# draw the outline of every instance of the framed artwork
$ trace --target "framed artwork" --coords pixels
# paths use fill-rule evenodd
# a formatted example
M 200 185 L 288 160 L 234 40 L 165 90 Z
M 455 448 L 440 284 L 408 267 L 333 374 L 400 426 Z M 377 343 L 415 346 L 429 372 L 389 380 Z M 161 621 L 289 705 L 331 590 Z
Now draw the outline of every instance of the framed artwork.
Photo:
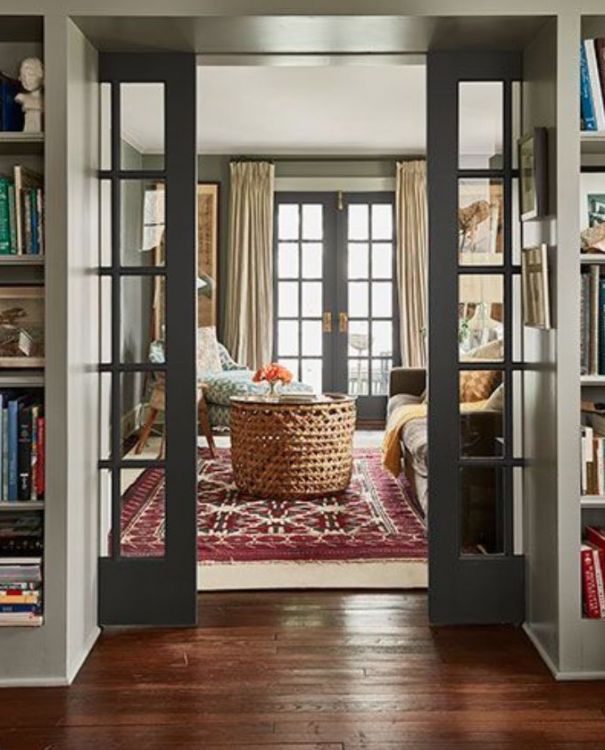
M 44 366 L 44 287 L 22 287 L 0 287 L 0 367 L 15 368 L 39 368 Z
M 605 253 L 605 172 L 591 172 L 580 174 L 580 200 L 579 205 L 581 248 L 583 252 L 596 253 Z
M 523 311 L 523 322 L 524 326 L 546 330 L 551 328 L 549 281 L 547 249 L 546 242 L 538 246 L 522 249 L 522 289 Z
M 519 140 L 518 151 L 518 156 L 520 172 L 520 187 L 519 191 L 520 203 L 520 217 L 522 221 L 539 218 L 548 215 L 548 170 L 547 132 L 546 128 L 535 128 L 532 132 Z
M 218 260 L 220 183 L 197 183 L 197 305 L 198 327 L 217 326 L 218 310 Z M 152 200 L 147 200 L 148 205 L 155 206 L 156 218 L 146 215 L 144 231 L 153 236 L 154 265 L 159 266 L 164 265 L 165 253 L 164 213 L 163 200 L 157 200 L 157 196 Z M 152 339 L 161 341 L 164 337 L 163 324 L 165 320 L 165 279 L 158 275 L 155 282 L 152 319 Z M 157 184 L 153 190 L 163 192 L 163 184 Z
M 503 188 L 502 181 L 497 179 L 460 179 L 458 190 L 458 239 L 459 261 L 462 265 L 496 265 L 503 263 Z

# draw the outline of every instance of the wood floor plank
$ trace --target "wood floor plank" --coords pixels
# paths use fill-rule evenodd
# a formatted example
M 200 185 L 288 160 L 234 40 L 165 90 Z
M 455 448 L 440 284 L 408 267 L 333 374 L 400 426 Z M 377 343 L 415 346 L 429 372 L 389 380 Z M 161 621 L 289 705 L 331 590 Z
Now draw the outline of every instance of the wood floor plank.
M 0 750 L 175 750 L 425 750 L 590 750 L 605 747 L 605 683 L 555 683 L 520 628 L 507 627 L 429 628 L 426 596 L 420 592 L 233 592 L 200 595 L 198 628 L 183 629 L 106 629 L 71 688 L 3 690 L 0 696 Z

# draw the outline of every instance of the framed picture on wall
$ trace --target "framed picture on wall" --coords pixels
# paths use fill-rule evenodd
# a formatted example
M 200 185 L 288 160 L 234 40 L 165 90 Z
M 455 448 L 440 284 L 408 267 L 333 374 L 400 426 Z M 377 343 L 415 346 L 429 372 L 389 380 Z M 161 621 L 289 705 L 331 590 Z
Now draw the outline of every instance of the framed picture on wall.
M 522 221 L 530 220 L 546 216 L 548 212 L 548 167 L 547 128 L 539 127 L 519 140 L 518 149 L 519 153 L 520 187 L 519 193 L 520 201 L 520 217 Z
M 546 330 L 551 328 L 549 281 L 547 245 L 543 243 L 538 246 L 522 249 L 522 287 L 523 321 L 524 326 Z
M 219 211 L 220 189 L 219 183 L 198 183 L 197 194 L 197 222 L 198 244 L 197 252 L 198 266 L 197 292 L 198 296 L 198 327 L 217 326 L 218 318 L 218 286 L 217 282 L 218 272 Z
M 24 287 L 0 287 L 0 367 L 17 368 L 38 368 L 44 366 L 44 288 L 35 286 Z

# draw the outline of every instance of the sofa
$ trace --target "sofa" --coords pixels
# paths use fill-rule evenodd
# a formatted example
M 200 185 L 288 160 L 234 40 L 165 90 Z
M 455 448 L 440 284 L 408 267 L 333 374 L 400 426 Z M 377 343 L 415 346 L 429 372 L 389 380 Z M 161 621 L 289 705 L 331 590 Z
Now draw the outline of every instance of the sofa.
M 463 455 L 477 457 L 493 456 L 498 449 L 499 440 L 502 435 L 502 399 L 493 394 L 487 409 L 461 415 L 460 430 L 460 441 Z M 415 491 L 415 498 L 422 513 L 426 514 L 428 505 L 428 421 L 426 417 L 409 421 L 403 429 L 401 437 L 402 457 L 402 470 Z M 401 405 L 416 404 L 423 402 L 427 386 L 426 369 L 397 367 L 391 370 L 389 383 L 388 416 Z M 496 384 L 501 396 L 503 391 L 502 385 Z
M 268 391 L 268 385 L 264 383 L 254 383 L 252 379 L 255 372 L 245 366 L 234 361 L 225 346 L 217 341 L 219 365 L 214 364 L 209 368 L 207 357 L 202 358 L 198 357 L 198 381 L 205 383 L 205 396 L 210 424 L 212 428 L 225 429 L 229 427 L 229 412 L 230 398 L 234 396 L 262 395 Z M 294 380 L 293 382 L 283 387 L 283 392 L 312 392 L 312 387 Z M 198 341 L 203 340 L 198 334 Z

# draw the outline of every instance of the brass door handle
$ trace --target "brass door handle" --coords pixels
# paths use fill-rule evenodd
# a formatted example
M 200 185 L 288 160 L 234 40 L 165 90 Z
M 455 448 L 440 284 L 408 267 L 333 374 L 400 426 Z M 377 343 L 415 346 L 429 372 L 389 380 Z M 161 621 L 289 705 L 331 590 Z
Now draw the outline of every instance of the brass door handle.
M 346 312 L 339 312 L 339 333 L 346 333 L 348 329 L 348 316 Z
M 324 312 L 323 317 L 323 333 L 330 333 L 332 330 L 332 312 Z

